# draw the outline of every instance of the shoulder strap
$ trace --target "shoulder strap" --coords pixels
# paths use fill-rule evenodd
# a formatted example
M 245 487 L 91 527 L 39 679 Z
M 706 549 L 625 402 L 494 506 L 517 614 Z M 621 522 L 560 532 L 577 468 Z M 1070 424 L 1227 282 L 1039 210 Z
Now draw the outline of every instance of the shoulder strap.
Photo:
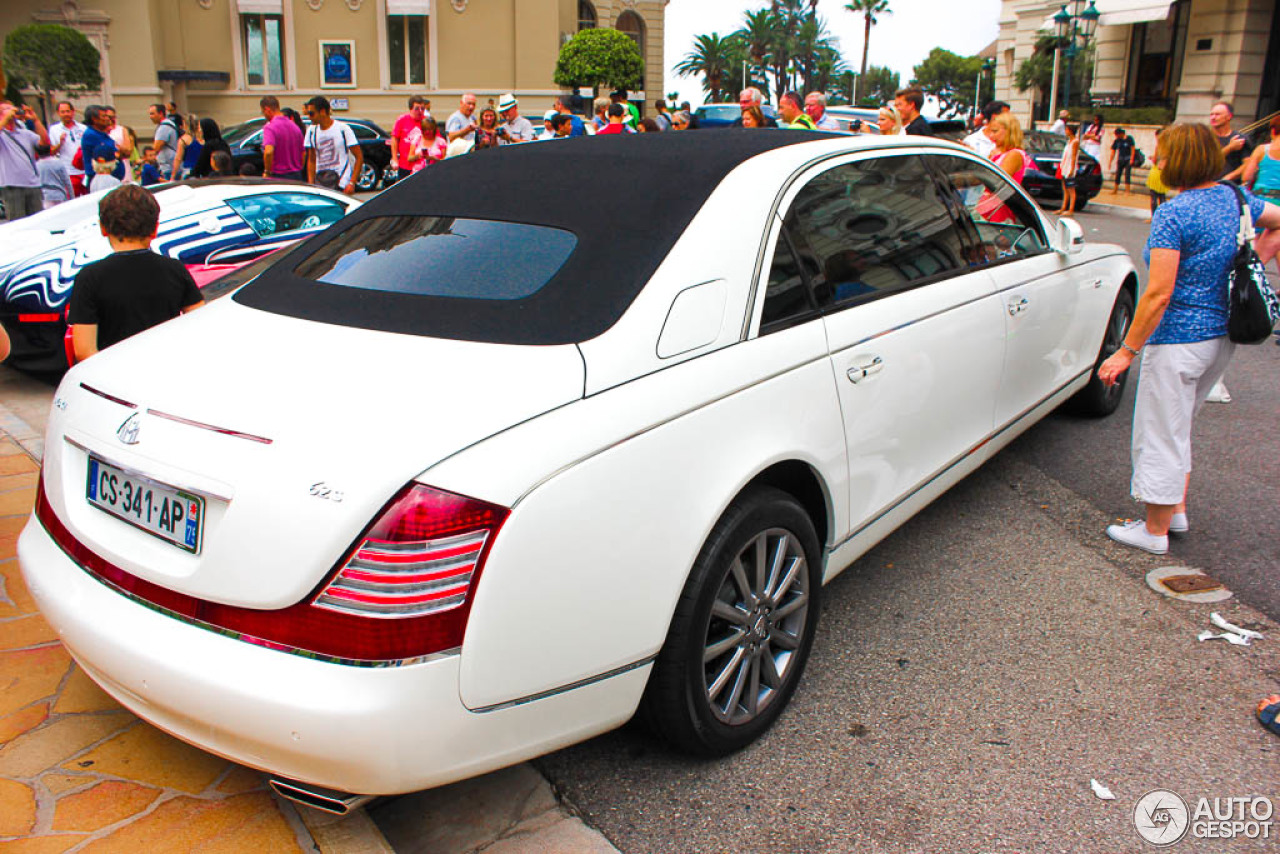
M 1240 225 L 1237 237 L 1237 247 L 1241 248 L 1252 243 L 1256 235 L 1250 214 L 1245 202 L 1245 197 L 1242 189 L 1237 185 L 1227 181 L 1219 181 L 1218 183 L 1231 188 L 1235 194 L 1238 205 L 1240 218 Z

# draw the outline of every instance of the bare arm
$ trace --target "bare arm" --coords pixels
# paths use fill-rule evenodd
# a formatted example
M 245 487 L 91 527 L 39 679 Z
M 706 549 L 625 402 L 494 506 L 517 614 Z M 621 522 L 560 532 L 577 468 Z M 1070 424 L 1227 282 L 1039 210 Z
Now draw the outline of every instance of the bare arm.
M 0 326 L 0 362 L 3 362 L 8 356 L 10 352 L 11 346 L 9 337 L 3 326 Z
M 185 307 L 181 309 L 181 314 L 187 314 L 201 308 L 206 305 L 205 301 L 202 298 L 201 300 Z
M 315 183 L 316 175 L 316 149 L 308 149 L 305 151 L 306 161 L 307 179 L 309 183 Z
M 353 195 L 356 191 L 356 183 L 361 173 L 363 164 L 363 154 L 362 149 L 358 144 L 348 148 L 352 154 L 354 159 L 351 178 L 350 182 L 343 191 L 349 195 Z
M 1136 351 L 1141 349 L 1159 324 L 1172 296 L 1180 260 L 1180 251 L 1153 247 L 1151 251 L 1150 272 L 1147 287 L 1138 302 L 1132 324 L 1124 340 L 1124 344 Z M 1099 368 L 1098 376 L 1106 386 L 1114 385 L 1120 376 L 1133 362 L 1135 355 L 1122 347 L 1106 360 Z
M 77 362 L 82 362 L 98 352 L 98 324 L 76 324 L 72 326 L 73 348 Z
M 1261 159 L 1266 152 L 1266 147 L 1258 146 L 1244 164 L 1244 170 L 1241 183 L 1246 186 L 1252 188 L 1257 176 L 1260 166 Z
M 264 145 L 263 150 L 264 176 L 269 177 L 272 173 L 272 168 L 274 157 L 274 145 Z

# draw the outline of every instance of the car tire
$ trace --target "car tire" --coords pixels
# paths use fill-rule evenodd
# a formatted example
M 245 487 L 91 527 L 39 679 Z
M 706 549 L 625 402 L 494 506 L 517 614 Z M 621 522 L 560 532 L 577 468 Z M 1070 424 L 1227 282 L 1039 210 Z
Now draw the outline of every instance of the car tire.
M 1123 372 L 1114 386 L 1105 386 L 1098 377 L 1097 372 L 1102 363 L 1119 349 L 1132 321 L 1134 312 L 1134 299 L 1128 288 L 1121 288 L 1110 312 L 1099 353 L 1092 370 L 1088 384 L 1069 400 L 1069 409 L 1079 415 L 1098 418 L 1109 416 L 1118 408 L 1123 395 L 1129 372 Z
M 362 163 L 361 170 L 356 182 L 356 190 L 362 192 L 368 192 L 377 188 L 379 177 L 379 170 L 367 161 Z
M 791 495 L 771 487 L 752 487 L 735 499 L 713 529 L 698 556 L 675 609 L 668 637 L 654 665 L 640 711 L 651 729 L 681 751 L 701 756 L 721 756 L 743 748 L 765 732 L 782 712 L 800 680 L 815 636 L 820 604 L 822 550 L 810 516 Z

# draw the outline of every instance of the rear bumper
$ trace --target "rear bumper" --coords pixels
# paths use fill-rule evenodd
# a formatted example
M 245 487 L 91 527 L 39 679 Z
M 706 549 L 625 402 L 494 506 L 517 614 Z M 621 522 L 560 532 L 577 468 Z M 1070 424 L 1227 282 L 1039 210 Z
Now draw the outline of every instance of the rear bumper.
M 19 539 L 18 554 L 24 577 L 42 612 L 85 672 L 123 705 L 160 728 L 207 751 L 274 774 L 343 791 L 370 794 L 394 794 L 440 785 L 493 770 L 582 740 L 620 725 L 632 715 L 649 672 L 648 666 L 537 701 L 483 713 L 470 712 L 461 702 L 458 691 L 459 655 L 402 667 L 362 668 L 317 661 L 257 646 L 184 622 L 140 604 L 93 578 L 67 557 L 33 515 Z
M 49 312 L 58 315 L 58 320 L 21 321 L 17 315 L 3 317 L 3 325 L 10 338 L 12 347 L 11 353 L 5 364 L 27 371 L 38 372 L 63 372 L 69 367 L 65 339 L 67 327 L 59 312 Z

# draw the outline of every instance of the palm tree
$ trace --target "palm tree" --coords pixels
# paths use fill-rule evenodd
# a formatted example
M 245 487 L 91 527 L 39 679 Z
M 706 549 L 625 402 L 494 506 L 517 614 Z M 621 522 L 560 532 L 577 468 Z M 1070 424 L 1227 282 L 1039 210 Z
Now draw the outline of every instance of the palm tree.
M 713 101 L 724 100 L 724 86 L 726 79 L 730 79 L 741 52 L 737 39 L 732 35 L 723 38 L 714 32 L 708 35 L 695 35 L 694 49 L 673 69 L 681 76 L 703 75 L 703 87 Z
M 751 80 L 755 81 L 757 70 L 764 79 L 764 86 L 766 97 L 769 89 L 764 73 L 779 36 L 779 29 L 776 16 L 768 7 L 757 11 L 744 13 L 743 26 L 734 33 L 750 61 L 752 68 Z
M 893 13 L 889 6 L 889 0 L 851 0 L 843 9 L 853 13 L 863 15 L 865 25 L 863 54 L 859 79 L 867 73 L 869 41 L 872 27 L 877 23 L 877 15 Z

